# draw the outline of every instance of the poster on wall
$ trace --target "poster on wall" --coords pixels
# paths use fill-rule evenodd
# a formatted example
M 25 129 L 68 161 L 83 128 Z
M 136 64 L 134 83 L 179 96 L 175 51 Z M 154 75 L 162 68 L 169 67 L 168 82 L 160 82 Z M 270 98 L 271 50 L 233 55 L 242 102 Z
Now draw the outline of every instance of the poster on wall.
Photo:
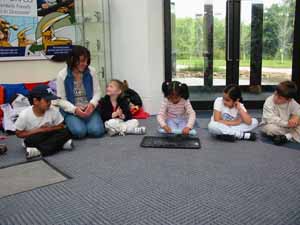
M 75 41 L 76 36 L 75 29 L 75 15 L 74 0 L 0 0 L 0 61 L 17 60 L 33 60 L 48 59 L 54 56 L 59 56 L 67 54 L 70 50 L 72 45 Z

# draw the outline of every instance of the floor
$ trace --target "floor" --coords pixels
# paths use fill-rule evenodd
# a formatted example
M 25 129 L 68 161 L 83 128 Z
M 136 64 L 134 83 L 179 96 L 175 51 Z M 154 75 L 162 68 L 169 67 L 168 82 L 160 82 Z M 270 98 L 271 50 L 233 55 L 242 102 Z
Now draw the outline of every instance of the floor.
M 44 225 L 50 224 L 61 225 L 91 225 L 95 224 L 116 225 L 202 225 L 300 225 L 300 150 L 274 146 L 259 140 L 255 142 L 240 141 L 234 144 L 220 142 L 212 138 L 205 129 L 209 120 L 209 114 L 200 112 L 198 122 L 202 128 L 197 128 L 202 144 L 202 150 L 146 149 L 139 148 L 142 136 L 110 137 L 80 141 L 76 141 L 74 152 L 63 152 L 45 159 L 50 164 L 71 178 L 63 182 L 6 197 L 0 199 L 0 225 L 17 225 L 22 224 L 35 225 L 39 224 Z M 0 168 L 25 161 L 23 151 L 16 138 L 12 137 L 5 141 L 9 148 L 8 154 L 0 157 Z M 148 127 L 149 135 L 156 135 L 156 127 L 155 118 L 141 122 Z M 251 112 L 256 116 L 261 112 Z

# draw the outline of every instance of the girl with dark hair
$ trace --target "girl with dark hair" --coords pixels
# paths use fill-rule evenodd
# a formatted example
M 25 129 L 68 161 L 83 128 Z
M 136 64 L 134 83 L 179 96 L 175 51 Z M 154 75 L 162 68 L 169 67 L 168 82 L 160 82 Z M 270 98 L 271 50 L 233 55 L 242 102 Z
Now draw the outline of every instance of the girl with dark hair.
M 250 116 L 246 109 L 242 103 L 242 94 L 239 86 L 235 85 L 229 85 L 224 89 L 223 96 L 216 99 L 214 103 L 214 110 L 213 115 L 210 122 L 208 126 L 210 133 L 214 135 L 221 140 L 233 142 L 237 139 L 256 141 L 256 134 L 251 132 L 254 129 L 258 126 L 258 121 Z
M 162 85 L 162 91 L 165 97 L 161 105 L 161 107 L 157 117 L 158 122 L 161 128 L 159 130 L 160 133 L 172 133 L 188 135 L 196 135 L 196 131 L 193 129 L 196 119 L 196 115 L 189 100 L 189 93 L 188 86 L 176 81 L 171 82 L 164 82 Z
M 96 137 L 101 137 L 104 133 L 104 126 L 100 115 L 96 108 L 101 97 L 99 80 L 98 79 L 95 70 L 90 66 L 90 54 L 89 50 L 81 46 L 73 46 L 72 50 L 69 54 L 67 61 L 67 67 L 60 71 L 57 78 L 57 94 L 62 100 L 59 101 L 59 105 L 62 109 L 62 113 L 64 117 L 65 122 L 74 138 L 83 138 L 87 136 Z

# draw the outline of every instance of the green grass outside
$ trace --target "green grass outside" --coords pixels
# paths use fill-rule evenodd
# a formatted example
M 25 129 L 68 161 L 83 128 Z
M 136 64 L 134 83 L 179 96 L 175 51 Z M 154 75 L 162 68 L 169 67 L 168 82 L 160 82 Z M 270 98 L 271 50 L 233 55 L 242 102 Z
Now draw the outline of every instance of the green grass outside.
M 291 68 L 292 66 L 292 61 L 290 60 L 284 60 L 284 62 L 282 64 L 280 60 L 271 60 L 263 59 L 263 67 L 274 68 Z M 203 59 L 197 59 L 193 58 L 195 59 L 177 59 L 176 64 L 179 65 L 184 65 L 189 66 L 190 69 L 195 68 L 203 68 L 203 63 L 204 65 Z M 220 67 L 225 67 L 226 65 L 226 61 L 224 60 L 214 60 L 214 66 L 215 68 Z M 240 66 L 243 67 L 249 67 L 250 65 L 250 60 L 241 60 L 240 62 Z

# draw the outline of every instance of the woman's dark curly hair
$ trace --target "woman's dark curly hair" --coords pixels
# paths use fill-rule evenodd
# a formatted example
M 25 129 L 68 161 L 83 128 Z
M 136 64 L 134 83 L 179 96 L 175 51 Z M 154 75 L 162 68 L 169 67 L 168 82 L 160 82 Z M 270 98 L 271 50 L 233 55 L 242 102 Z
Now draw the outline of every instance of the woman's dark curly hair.
M 76 67 L 80 62 L 80 57 L 83 56 L 87 59 L 87 62 L 88 66 L 89 66 L 91 62 L 91 58 L 90 51 L 86 48 L 82 46 L 77 45 L 73 45 L 75 46 L 72 46 L 72 50 L 69 53 L 66 61 L 68 68 L 72 69 Z

